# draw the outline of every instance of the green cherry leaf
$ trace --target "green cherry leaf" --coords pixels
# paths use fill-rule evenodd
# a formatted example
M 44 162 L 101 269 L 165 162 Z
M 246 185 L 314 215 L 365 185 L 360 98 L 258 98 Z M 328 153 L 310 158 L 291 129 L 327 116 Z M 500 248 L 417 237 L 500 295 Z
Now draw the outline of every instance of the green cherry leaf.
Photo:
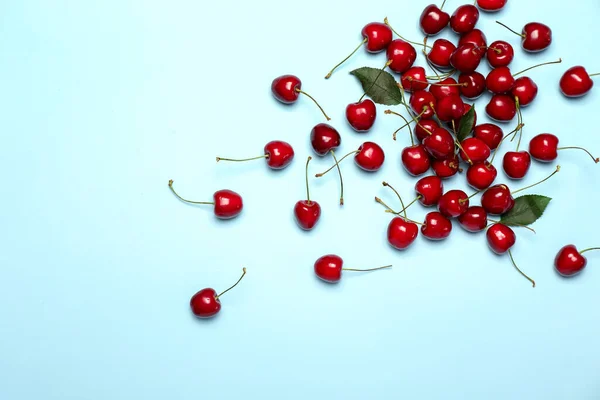
M 473 105 L 468 112 L 461 117 L 459 125 L 459 129 L 457 133 L 457 139 L 461 142 L 468 137 L 468 136 L 473 130 L 474 126 L 475 110 L 475 106 Z
M 542 216 L 545 210 L 552 199 L 548 197 L 539 195 L 525 195 L 515 199 L 515 205 L 510 211 L 502 216 L 500 222 L 506 225 L 519 226 L 527 226 L 532 224 Z
M 361 82 L 363 89 L 368 96 L 376 103 L 390 106 L 402 104 L 402 95 L 397 83 L 393 76 L 389 73 L 380 69 L 368 67 L 364 67 L 351 71 L 350 74 L 354 75 Z

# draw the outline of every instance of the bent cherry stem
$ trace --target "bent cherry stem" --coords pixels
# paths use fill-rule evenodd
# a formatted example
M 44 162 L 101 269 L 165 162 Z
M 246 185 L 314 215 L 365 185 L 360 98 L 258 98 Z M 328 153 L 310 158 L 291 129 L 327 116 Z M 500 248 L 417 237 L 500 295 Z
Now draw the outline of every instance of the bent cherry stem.
M 246 273 L 246 269 L 244 266 L 243 271 L 243 273 L 242 274 L 236 283 L 216 296 L 215 295 L 215 299 L 218 299 L 224 294 L 235 287 L 236 286 L 237 286 L 244 277 Z
M 191 204 L 210 205 L 214 205 L 214 202 L 206 202 L 194 201 L 188 200 L 182 197 L 174 190 L 173 185 L 174 181 L 173 180 L 169 180 L 169 187 L 173 194 L 182 201 Z
M 403 209 L 405 219 L 408 219 L 406 209 L 408 207 L 405 207 L 404 203 L 402 198 L 396 189 L 388 183 L 384 181 L 382 184 L 384 187 L 388 187 L 395 193 L 399 200 Z M 400 213 L 401 212 L 397 213 L 395 213 L 399 215 Z
M 551 178 L 557 173 L 559 172 L 561 168 L 560 165 L 558 165 L 555 170 L 554 172 L 544 179 L 536 183 L 517 190 L 512 192 L 512 194 L 515 194 L 534 187 L 538 185 L 543 183 Z
M 525 69 L 517 73 L 513 74 L 513 77 L 515 77 L 523 73 L 541 66 L 549 65 L 553 64 L 557 64 L 562 63 L 562 58 L 559 58 L 559 59 L 555 61 L 547 62 L 535 65 L 531 67 Z
M 330 150 L 332 157 L 334 158 L 335 164 L 338 170 L 340 181 L 341 192 L 340 193 L 340 206 L 344 206 L 344 197 L 343 195 L 344 191 L 344 187 L 342 175 L 338 160 L 337 159 L 333 150 L 334 149 Z
M 392 209 L 384 202 L 381 199 L 377 197 L 375 197 L 375 201 L 380 204 L 387 209 L 386 210 L 385 212 L 397 215 L 400 215 L 400 213 Z M 418 225 L 424 225 L 424 224 L 410 219 L 408 218 L 404 218 L 406 221 L 417 224 Z
M 393 140 L 397 140 L 397 133 L 405 127 L 409 128 L 410 137 L 411 139 L 411 143 L 414 147 L 413 131 L 409 123 L 414 122 L 418 123 L 418 121 L 415 117 L 411 117 L 412 121 L 408 121 L 404 116 L 398 113 L 388 109 L 384 111 L 384 114 L 392 114 L 398 116 L 404 120 L 406 124 L 396 130 L 393 134 Z M 424 110 L 417 118 L 421 116 L 426 110 Z
M 387 17 L 385 18 L 384 19 L 384 24 L 388 26 L 392 31 L 397 36 L 402 40 L 408 43 L 412 44 L 426 48 L 433 48 L 425 43 L 422 43 L 411 41 L 398 34 L 390 24 Z
M 325 112 L 323 108 L 321 106 L 316 100 L 316 99 L 312 97 L 312 96 L 298 88 L 296 88 L 295 91 L 306 96 L 314 102 L 320 110 L 325 117 L 327 121 L 330 121 L 331 119 Z
M 583 151 L 587 153 L 592 159 L 595 163 L 599 163 L 600 162 L 600 158 L 597 158 L 592 155 L 591 152 L 586 149 L 582 147 L 574 146 L 568 146 L 566 147 L 560 147 L 556 149 L 559 150 L 565 150 L 574 149 Z
M 310 198 L 309 188 L 308 173 L 308 168 L 309 164 L 312 159 L 312 157 L 310 156 L 308 156 L 305 168 L 305 179 L 306 183 L 307 201 L 308 205 L 312 204 L 311 203 Z
M 355 54 L 363 45 L 367 43 L 367 38 L 363 38 L 365 39 L 358 45 L 354 51 L 353 51 L 344 59 L 334 67 L 332 69 L 325 77 L 325 79 L 329 79 L 335 70 L 339 67 Z
M 324 172 L 315 174 L 315 178 L 319 178 L 326 174 L 335 168 L 336 168 L 337 165 L 343 161 L 343 160 L 352 155 L 360 152 L 359 150 L 355 150 L 348 153 L 341 158 L 339 159 L 337 163 L 333 165 L 325 171 Z
M 580 254 L 583 254 L 590 251 L 600 251 L 600 247 L 594 247 L 592 248 L 588 248 L 584 250 L 580 251 Z
M 513 265 L 520 274 L 532 283 L 532 285 L 535 289 L 536 284 L 535 281 L 528 276 L 523 272 L 519 268 L 514 260 L 511 250 L 509 248 L 508 253 L 510 258 Z
M 496 21 L 496 23 L 497 23 L 510 31 L 515 34 L 523 38 L 525 38 L 525 35 L 517 32 L 503 23 L 499 21 Z

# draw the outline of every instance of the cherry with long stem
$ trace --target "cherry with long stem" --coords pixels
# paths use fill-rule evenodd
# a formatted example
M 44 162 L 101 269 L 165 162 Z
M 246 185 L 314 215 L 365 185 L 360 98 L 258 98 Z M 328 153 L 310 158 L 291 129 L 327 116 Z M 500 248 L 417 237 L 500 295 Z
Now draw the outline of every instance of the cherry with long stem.
M 411 41 L 405 38 L 399 34 L 394 29 L 390 24 L 387 17 L 385 18 L 384 19 L 384 24 L 388 26 L 392 31 L 397 36 L 402 40 L 408 43 L 419 46 L 423 46 L 425 48 L 433 48 L 429 46 L 428 46 L 424 43 L 422 43 Z
M 244 277 L 246 273 L 246 269 L 245 266 L 243 269 L 243 273 L 242 274 L 236 283 L 230 287 L 219 294 L 215 296 L 215 300 L 216 298 L 217 300 L 224 294 L 230 290 L 237 286 Z
M 364 37 L 364 39 L 352 53 L 351 53 L 344 59 L 334 67 L 332 69 L 325 77 L 325 79 L 329 79 L 335 70 L 343 64 L 357 52 L 362 46 L 366 44 L 368 39 Z
M 348 153 L 341 158 L 339 159 L 337 163 L 333 165 L 325 171 L 324 172 L 315 174 L 315 178 L 319 178 L 326 174 L 338 166 L 338 164 L 342 162 L 343 160 L 352 155 L 360 152 L 359 150 L 355 150 Z
M 558 165 L 555 170 L 554 172 L 544 179 L 536 183 L 517 190 L 512 192 L 512 194 L 515 194 L 534 187 L 545 182 L 551 178 L 560 171 L 561 168 L 560 165 Z
M 194 201 L 188 200 L 182 197 L 177 193 L 173 187 L 174 180 L 169 180 L 169 187 L 175 196 L 185 203 L 203 205 L 213 205 L 216 203 L 212 202 L 208 202 Z
M 556 64 L 562 63 L 562 58 L 559 58 L 559 59 L 555 61 L 547 62 L 535 65 L 531 67 L 525 69 L 521 71 L 514 74 L 513 73 L 513 77 L 515 77 L 535 68 L 547 65 Z
M 518 272 L 524 277 L 531 282 L 534 288 L 535 288 L 536 284 L 535 281 L 528 276 L 519 268 L 514 260 L 511 250 L 509 248 L 508 253 L 510 258 L 513 265 Z
M 312 97 L 312 96 L 298 88 L 296 88 L 295 91 L 306 96 L 314 102 L 328 121 L 332 120 L 331 119 L 325 112 L 323 108 L 321 106 L 316 100 L 316 99 Z

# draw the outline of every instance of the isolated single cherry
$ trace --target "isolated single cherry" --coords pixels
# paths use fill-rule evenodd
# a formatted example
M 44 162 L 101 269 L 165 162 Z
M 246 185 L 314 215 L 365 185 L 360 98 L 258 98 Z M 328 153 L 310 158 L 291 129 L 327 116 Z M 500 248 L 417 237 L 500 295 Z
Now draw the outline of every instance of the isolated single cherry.
M 450 60 L 451 56 L 456 49 L 456 45 L 448 40 L 440 38 L 434 41 L 431 49 L 427 55 L 428 60 L 435 66 L 441 69 L 447 69 L 451 68 Z
M 528 77 L 520 77 L 514 81 L 511 91 L 512 96 L 518 99 L 519 103 L 519 106 L 523 107 L 527 106 L 532 103 L 537 96 L 538 91 L 538 87 L 532 79 Z
M 454 32 L 458 34 L 462 34 L 467 33 L 473 30 L 479 18 L 479 11 L 474 5 L 469 4 L 458 7 L 452 15 L 450 19 L 450 26 Z
M 277 141 L 272 141 L 266 144 L 264 148 L 264 154 L 261 156 L 243 159 L 236 159 L 216 157 L 216 162 L 223 161 L 242 162 L 260 159 L 266 159 L 268 166 L 272 169 L 279 170 L 288 166 L 292 161 L 294 157 L 294 151 L 291 145 L 287 142 L 275 140 Z
M 483 162 L 477 162 L 470 166 L 467 171 L 467 181 L 470 186 L 478 190 L 483 190 L 489 188 L 495 180 L 497 176 L 497 170 L 490 162 L 485 161 Z
M 437 102 L 438 102 L 446 97 L 454 95 L 455 96 L 460 96 L 460 91 L 461 85 L 453 78 L 446 78 L 430 86 L 429 91 L 435 97 Z
M 501 94 L 509 92 L 512 88 L 514 84 L 515 80 L 512 73 L 508 67 L 502 66 L 504 67 L 498 67 L 494 69 L 487 75 L 486 80 L 486 86 L 490 92 L 497 94 Z
M 508 0 L 477 0 L 477 6 L 481 9 L 487 12 L 496 12 L 502 9 L 506 4 Z
M 234 191 L 228 190 L 218 190 L 213 195 L 213 202 L 207 202 L 191 201 L 182 197 L 174 190 L 173 185 L 174 181 L 169 179 L 169 187 L 175 196 L 185 203 L 203 205 L 214 205 L 214 213 L 217 218 L 222 219 L 230 219 L 235 217 L 240 214 L 243 208 L 243 204 L 242 197 Z
M 514 51 L 513 47 L 509 43 L 504 41 L 499 40 L 490 44 L 487 50 L 487 59 L 489 64 L 492 68 L 496 68 L 500 67 L 507 66 L 511 63 L 514 58 Z
M 458 47 L 464 44 L 470 43 L 478 47 L 483 49 L 487 48 L 487 39 L 485 34 L 479 29 L 474 29 L 469 32 L 462 35 L 461 36 L 458 43 Z
M 438 128 L 439 128 L 439 124 L 435 120 L 431 119 L 421 119 L 417 124 L 415 128 L 415 134 L 419 142 L 422 142 L 425 138 L 429 136 Z
M 448 25 L 450 19 L 450 15 L 440 9 L 437 5 L 431 4 L 424 9 L 420 17 L 420 25 L 421 29 L 425 35 L 436 35 Z
M 243 267 L 243 273 L 236 283 L 218 295 L 214 289 L 210 288 L 206 288 L 199 291 L 193 295 L 190 301 L 190 307 L 194 315 L 200 318 L 207 318 L 212 317 L 218 313 L 221 309 L 220 297 L 227 292 L 235 287 L 242 279 L 246 273 L 246 269 Z
M 467 162 L 475 163 L 482 162 L 488 159 L 491 154 L 491 151 L 488 145 L 480 139 L 475 137 L 471 137 L 466 139 L 462 141 L 460 155 L 463 160 Z
M 511 228 L 506 225 L 500 223 L 496 223 L 490 227 L 487 231 L 486 235 L 488 243 L 490 247 L 495 253 L 500 255 L 506 253 L 513 247 L 516 242 L 516 236 L 514 232 Z
M 340 146 L 341 142 L 341 137 L 337 130 L 328 124 L 320 123 L 313 128 L 310 135 L 310 139 L 312 147 L 316 154 L 323 156 Z
M 484 54 L 484 52 L 481 48 L 477 47 L 471 43 L 467 43 L 458 47 L 452 54 L 450 60 L 451 65 L 459 71 L 463 73 L 467 73 L 475 71 L 479 65 Z
M 490 214 L 495 215 L 501 215 L 506 213 L 514 207 L 515 201 L 509 188 L 505 185 L 496 185 L 487 189 L 483 194 L 481 200 L 482 207 Z
M 439 200 L 443 194 L 443 183 L 441 178 L 437 176 L 429 176 L 419 179 L 415 185 L 415 190 L 417 194 L 417 198 L 420 203 L 424 206 L 433 206 L 438 204 Z
M 587 153 L 595 163 L 599 163 L 600 159 L 595 157 L 585 148 L 572 146 L 559 148 L 558 146 L 559 140 L 557 136 L 547 133 L 543 133 L 532 138 L 529 144 L 529 152 L 534 159 L 543 162 L 550 162 L 556 159 L 558 155 L 558 150 L 575 149 L 581 150 Z
M 480 206 L 470 206 L 464 213 L 458 217 L 458 221 L 463 228 L 469 232 L 481 232 L 487 227 L 488 223 L 488 215 L 484 208 Z
M 436 99 L 430 92 L 426 91 L 415 91 L 411 96 L 409 102 L 412 109 L 415 114 L 420 115 L 420 118 L 424 119 L 428 119 L 432 118 L 435 114 Z
M 343 262 L 342 258 L 336 255 L 330 254 L 321 257 L 314 263 L 314 273 L 322 280 L 331 283 L 335 283 L 341 281 L 342 272 L 343 270 L 350 271 L 358 271 L 362 272 L 378 270 L 392 267 L 391 265 L 369 269 L 353 269 L 343 268 Z
M 526 151 L 509 151 L 504 155 L 503 160 L 503 168 L 507 176 L 512 179 L 522 179 L 527 173 L 531 165 L 531 158 L 530 154 Z
M 401 157 L 402 163 L 404 167 L 408 173 L 414 176 L 418 176 L 423 174 L 428 171 L 431 165 L 429 155 L 424 145 L 414 145 L 406 148 L 402 152 Z
M 323 109 L 315 99 L 307 93 L 301 90 L 301 81 L 297 76 L 291 75 L 283 75 L 274 79 L 271 86 L 271 90 L 275 98 L 279 101 L 285 104 L 292 104 L 296 102 L 300 94 L 303 94 L 313 101 L 321 111 L 328 121 L 331 119 L 329 118 Z
M 490 101 L 486 107 L 486 111 L 489 117 L 497 121 L 505 122 L 513 120 L 517 112 L 516 104 L 514 98 L 508 95 L 504 94 L 496 94 L 492 96 Z
M 401 74 L 408 70 L 412 66 L 416 59 L 417 54 L 415 48 L 409 43 L 400 39 L 396 39 L 391 42 L 387 48 L 387 57 L 389 62 L 389 68 L 395 72 Z
M 500 144 L 504 136 L 503 130 L 498 126 L 494 124 L 488 123 L 477 125 L 474 128 L 474 137 L 479 139 L 485 143 L 491 150 L 495 150 Z
M 438 209 L 441 214 L 448 218 L 453 218 L 457 217 L 461 215 L 466 211 L 469 206 L 469 197 L 464 191 L 460 190 L 451 190 L 442 195 L 438 202 Z
M 446 238 L 451 234 L 452 228 L 452 222 L 447 218 L 439 212 L 434 211 L 427 214 L 424 221 L 423 225 L 421 227 L 421 232 L 423 236 L 431 240 L 442 240 Z
M 432 168 L 437 177 L 444 179 L 454 176 L 457 172 L 462 171 L 460 168 L 458 157 L 457 155 L 452 155 L 451 157 L 444 159 L 440 160 L 434 159 L 431 164 Z
M 462 99 L 459 95 L 449 95 L 437 101 L 436 108 L 435 110 L 437 114 L 438 119 L 445 122 L 448 122 L 452 120 L 460 119 L 464 115 L 465 109 L 465 105 Z
M 307 199 L 298 201 L 294 207 L 294 213 L 295 219 L 299 227 L 304 230 L 312 230 L 320 219 L 321 211 L 320 205 L 315 201 L 310 200 L 310 196 L 308 180 L 308 166 L 312 157 L 309 156 L 307 160 L 305 172 L 306 185 Z
M 575 245 L 567 245 L 560 249 L 560 250 L 556 256 L 554 262 L 555 270 L 561 275 L 567 277 L 573 276 L 583 271 L 587 264 L 587 259 L 582 255 L 589 251 L 600 250 L 600 248 L 590 248 L 580 251 L 578 251 Z
M 497 20 L 496 22 L 522 38 L 521 45 L 524 50 L 530 52 L 539 52 L 544 50 L 549 47 L 552 41 L 552 31 L 547 25 L 537 22 L 528 23 L 523 28 L 520 34 Z
M 453 155 L 454 149 L 454 139 L 450 133 L 445 129 L 440 127 L 435 130 L 433 134 L 427 137 L 423 141 L 423 145 L 429 154 L 435 158 L 440 159 L 445 159 Z
M 419 229 L 416 223 L 407 220 L 401 217 L 395 217 L 390 222 L 387 229 L 387 239 L 389 244 L 396 249 L 403 250 L 409 247 L 415 240 L 417 238 Z
M 424 68 L 419 66 L 415 66 L 410 68 L 403 73 L 400 81 L 402 86 L 405 91 L 412 92 L 421 90 L 425 90 L 429 85 L 427 81 L 427 77 L 426 72 Z
M 592 89 L 594 83 L 590 77 L 598 75 L 600 74 L 589 74 L 583 66 L 575 66 L 568 69 L 561 78 L 560 85 L 561 92 L 568 97 L 579 97 L 584 95 Z
M 459 83 L 464 84 L 460 88 L 461 95 L 469 99 L 476 99 L 480 97 L 486 89 L 486 79 L 480 72 L 475 71 L 468 73 L 461 73 L 458 80 Z
M 349 104 L 346 108 L 346 118 L 352 128 L 358 132 L 368 132 L 372 127 L 376 118 L 376 107 L 374 102 L 368 98 L 355 103 Z

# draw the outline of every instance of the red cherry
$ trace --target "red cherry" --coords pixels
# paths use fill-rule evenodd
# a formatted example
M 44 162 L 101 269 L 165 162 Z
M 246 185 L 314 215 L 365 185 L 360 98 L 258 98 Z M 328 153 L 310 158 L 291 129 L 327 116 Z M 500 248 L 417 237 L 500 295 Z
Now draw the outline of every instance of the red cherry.
M 210 205 L 214 205 L 214 213 L 217 218 L 222 219 L 230 219 L 235 217 L 240 214 L 243 208 L 243 202 L 240 195 L 230 190 L 218 190 L 213 195 L 213 202 L 207 202 L 191 201 L 183 198 L 173 189 L 173 180 L 169 180 L 169 187 L 173 194 L 182 201 L 189 204 Z
M 450 133 L 446 129 L 442 128 L 437 128 L 433 133 L 433 134 L 427 137 L 423 141 L 423 145 L 429 154 L 438 159 L 445 159 L 449 157 L 453 154 L 454 150 L 454 139 Z
M 499 21 L 496 22 L 522 38 L 521 46 L 525 51 L 532 52 L 539 52 L 544 50 L 549 47 L 552 41 L 552 32 L 550 28 L 542 23 L 534 22 L 526 24 L 523 28 L 521 33 L 519 33 Z
M 599 248 L 590 248 L 579 252 L 575 245 L 566 245 L 558 253 L 555 259 L 554 264 L 556 271 L 561 275 L 567 277 L 573 276 L 581 272 L 587 266 L 587 259 L 582 255 L 586 252 L 594 250 L 600 250 Z
M 464 85 L 460 87 L 460 91 L 463 96 L 469 99 L 475 99 L 481 96 L 485 90 L 486 86 L 485 77 L 480 73 L 476 71 L 469 73 L 461 73 L 458 82 Z
M 316 154 L 323 156 L 340 146 L 341 142 L 341 137 L 336 129 L 329 125 L 324 123 L 320 123 L 313 128 L 310 135 L 311 144 Z
M 428 60 L 435 66 L 441 69 L 447 69 L 451 67 L 450 58 L 453 53 L 456 49 L 456 47 L 453 43 L 448 40 L 444 39 L 438 39 L 434 41 L 431 51 L 427 55 Z
M 214 289 L 210 288 L 206 288 L 199 291 L 193 295 L 190 301 L 190 307 L 194 315 L 200 318 L 208 318 L 217 314 L 221 309 L 220 297 L 225 293 L 235 287 L 242 279 L 246 273 L 246 269 L 243 267 L 243 274 L 235 284 L 218 295 Z
M 594 83 L 591 78 L 594 74 L 590 75 L 583 66 L 575 66 L 566 71 L 561 78 L 560 83 L 560 88 L 563 94 L 568 97 L 579 97 L 584 95 L 592 89 Z
M 446 159 L 440 160 L 433 159 L 431 166 L 435 174 L 439 177 L 443 179 L 448 178 L 455 175 L 460 170 L 458 156 L 454 155 L 451 157 Z
M 416 67 L 412 67 L 402 74 L 401 80 L 401 84 L 405 91 L 412 92 L 417 91 L 424 90 L 430 85 L 427 83 L 426 70 L 422 67 L 418 66 Z
M 489 214 L 496 215 L 501 215 L 506 213 L 514 207 L 515 202 L 509 189 L 506 185 L 495 185 L 486 190 L 482 196 L 481 203 L 484 208 Z
M 486 80 L 486 86 L 490 92 L 498 94 L 506 93 L 510 91 L 514 84 L 515 80 L 509 68 L 507 67 L 499 67 L 494 69 L 487 75 Z
M 415 190 L 417 194 L 418 201 L 424 206 L 431 206 L 436 205 L 443 194 L 443 184 L 441 178 L 437 176 L 428 176 L 420 179 L 415 185 Z
M 489 47 L 487 51 L 487 58 L 488 62 L 492 68 L 496 68 L 500 67 L 507 66 L 511 63 L 514 57 L 514 50 L 512 46 L 507 42 L 499 40 L 492 43 Z
M 343 268 L 343 262 L 342 258 L 336 255 L 331 254 L 320 257 L 315 263 L 314 268 L 315 274 L 324 281 L 331 283 L 335 283 L 341 281 L 342 272 L 343 270 L 350 271 L 362 271 L 360 272 L 377 270 L 391 267 L 391 265 L 369 269 L 353 269 Z
M 418 226 L 414 223 L 406 220 L 400 217 L 395 217 L 389 223 L 387 231 L 387 238 L 390 245 L 398 250 L 402 250 L 407 248 L 414 242 L 418 235 Z
M 365 142 L 358 148 L 358 152 L 354 156 L 355 163 L 363 170 L 371 172 L 379 170 L 383 164 L 385 159 L 385 155 L 383 149 L 377 144 L 373 142 Z
M 504 122 L 513 120 L 517 112 L 516 104 L 514 98 L 508 95 L 502 94 L 494 94 L 489 103 L 486 107 L 486 111 L 489 117 L 495 120 Z
M 316 100 L 305 92 L 301 90 L 301 82 L 299 78 L 293 75 L 283 75 L 273 80 L 271 88 L 273 94 L 276 99 L 285 104 L 291 104 L 296 102 L 300 94 L 303 94 L 311 99 L 317 106 L 329 122 L 330 119 Z
M 438 128 L 439 128 L 439 124 L 435 120 L 431 119 L 425 119 L 419 121 L 416 126 L 415 130 L 415 134 L 419 142 L 422 142 L 425 138 L 429 136 Z
M 464 191 L 460 190 L 450 190 L 441 197 L 438 202 L 438 209 L 441 214 L 448 218 L 453 218 L 457 217 L 461 215 L 466 211 L 469 206 L 469 200 L 468 196 Z
M 410 174 L 414 176 L 418 176 L 423 174 L 429 170 L 430 166 L 430 160 L 429 155 L 423 145 L 413 145 L 415 146 L 406 147 L 402 152 L 401 157 L 402 163 L 404 167 Z
M 366 99 L 356 103 L 349 104 L 346 108 L 346 118 L 353 129 L 358 132 L 366 132 L 372 128 L 376 118 L 376 107 L 373 101 L 369 99 Z
M 307 199 L 299 201 L 295 204 L 294 211 L 295 220 L 301 229 L 306 230 L 312 230 L 320 219 L 321 211 L 320 205 L 315 201 L 310 200 L 310 195 L 308 181 L 308 166 L 312 157 L 309 156 L 305 168 Z
M 516 236 L 513 230 L 509 227 L 505 225 L 500 223 L 496 223 L 490 227 L 487 231 L 486 236 L 489 246 L 495 253 L 500 255 L 506 253 L 513 247 L 516 242 Z
M 510 151 L 505 154 L 503 160 L 503 168 L 507 176 L 513 179 L 522 179 L 527 173 L 531 165 L 531 158 L 530 154 L 526 151 Z
M 451 65 L 459 71 L 463 73 L 467 73 L 475 71 L 479 65 L 484 54 L 482 49 L 477 47 L 470 43 L 468 43 L 458 47 L 452 54 L 450 60 Z
M 473 233 L 483 231 L 487 227 L 488 223 L 488 217 L 487 213 L 483 207 L 479 206 L 470 206 L 463 214 L 458 217 L 458 220 L 461 226 L 466 230 Z
M 413 111 L 423 119 L 428 119 L 432 118 L 435 114 L 436 99 L 430 92 L 424 91 L 417 91 L 412 94 L 409 102 Z
M 504 136 L 503 130 L 498 126 L 494 124 L 488 123 L 475 126 L 474 131 L 474 137 L 479 139 L 485 143 L 491 150 L 495 150 L 498 147 Z
M 521 77 L 515 80 L 511 92 L 512 96 L 518 98 L 520 107 L 525 107 L 532 103 L 537 96 L 538 91 L 538 87 L 532 79 L 528 77 Z
M 493 165 L 486 161 L 484 162 L 478 162 L 471 165 L 467 171 L 467 181 L 469 185 L 478 190 L 483 190 L 489 188 L 495 180 L 497 176 L 497 169 Z
M 272 169 L 279 170 L 284 168 L 290 164 L 294 157 L 294 151 L 292 147 L 289 143 L 282 141 L 271 141 L 264 146 L 264 154 L 261 156 L 244 159 L 236 159 L 216 157 L 216 161 L 226 161 L 241 162 L 262 159 L 266 159 L 268 166 Z
M 475 137 L 471 137 L 464 140 L 461 144 L 462 150 L 460 151 L 460 155 L 463 160 L 467 162 L 477 163 L 485 161 L 491 155 L 491 151 L 487 144 L 481 140 Z
M 452 230 L 452 222 L 442 214 L 438 212 L 431 212 L 426 215 L 424 223 L 421 227 L 421 232 L 423 236 L 431 240 L 442 240 L 448 237 Z
M 508 0 L 477 0 L 477 3 L 478 7 L 487 12 L 496 12 L 500 10 L 506 5 L 507 1 Z
M 555 135 L 551 134 L 540 134 L 531 139 L 529 146 L 529 151 L 532 157 L 539 161 L 546 162 L 550 162 L 556 159 L 559 153 L 557 153 L 559 140 Z
M 474 29 L 469 32 L 462 35 L 459 40 L 458 45 L 460 46 L 464 44 L 470 43 L 476 46 L 476 47 L 485 48 L 487 47 L 487 39 L 484 33 L 479 29 Z
M 436 35 L 448 25 L 450 19 L 450 15 L 439 8 L 435 5 L 431 4 L 424 9 L 420 17 L 420 25 L 421 29 L 425 35 Z
M 479 18 L 479 11 L 474 5 L 466 4 L 468 5 L 463 5 L 457 8 L 453 14 L 450 19 L 450 25 L 453 31 L 459 34 L 463 34 L 469 32 L 473 30 Z
M 438 100 L 436 108 L 437 115 L 440 120 L 447 122 L 452 120 L 459 119 L 464 115 L 464 110 L 465 106 L 463 101 L 459 95 L 451 95 Z
M 389 67 L 392 71 L 402 74 L 411 67 L 416 59 L 416 51 L 411 44 L 400 39 L 396 39 L 391 42 L 387 49 L 387 57 L 390 62 Z
M 460 96 L 460 86 L 455 79 L 451 78 L 447 78 L 439 82 L 431 85 L 429 90 L 434 96 L 438 102 L 444 98 L 452 95 L 456 96 Z

